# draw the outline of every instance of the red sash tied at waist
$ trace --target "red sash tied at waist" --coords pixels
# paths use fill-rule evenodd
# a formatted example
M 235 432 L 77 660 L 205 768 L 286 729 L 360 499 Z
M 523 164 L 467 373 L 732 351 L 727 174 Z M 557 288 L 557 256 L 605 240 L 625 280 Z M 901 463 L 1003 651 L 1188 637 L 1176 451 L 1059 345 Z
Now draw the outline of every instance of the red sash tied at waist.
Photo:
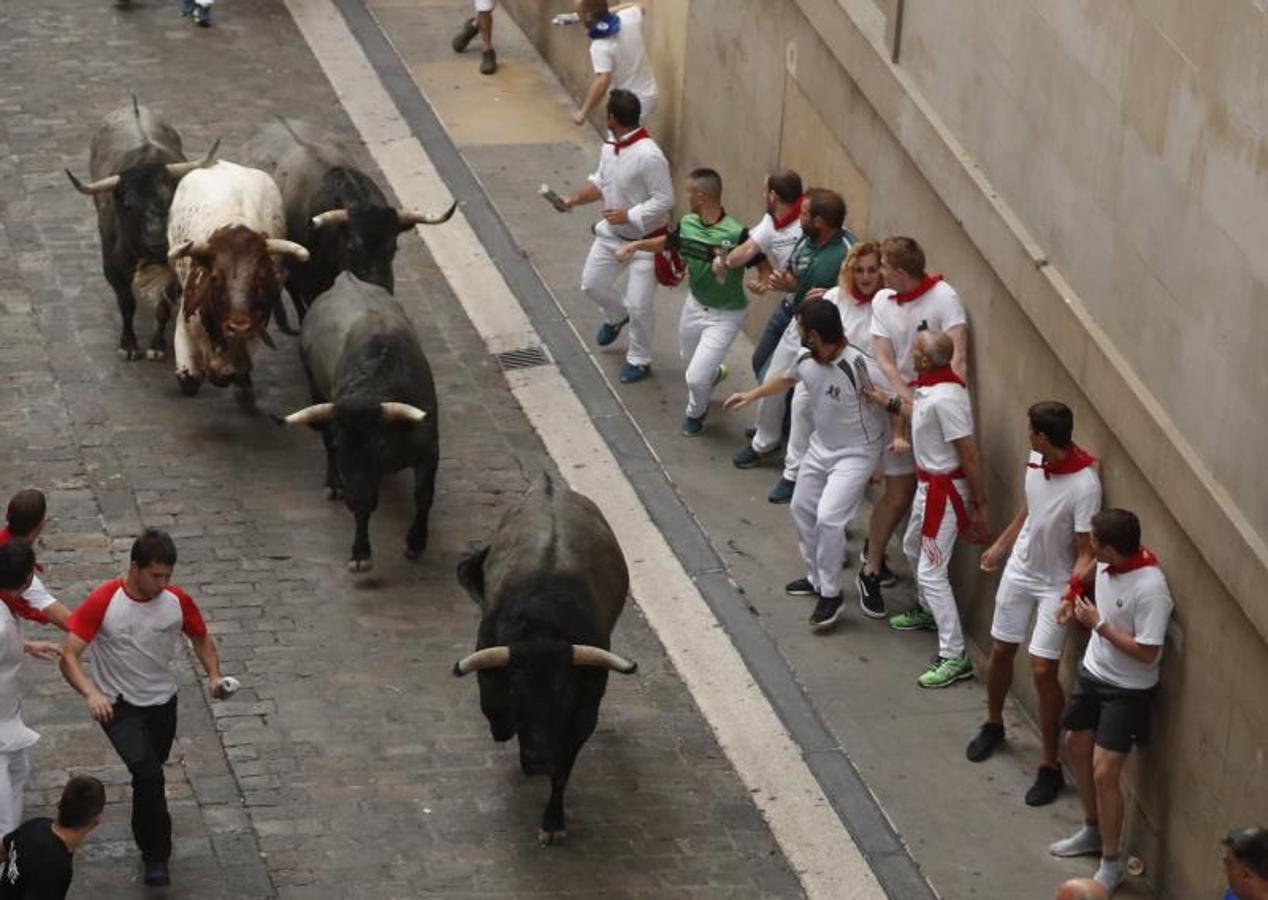
M 949 502 L 954 512 L 959 530 L 962 534 L 968 530 L 970 522 L 963 498 L 955 486 L 955 480 L 964 478 L 965 474 L 962 469 L 958 468 L 950 472 L 932 473 L 917 468 L 917 478 L 928 485 L 923 518 L 921 526 L 922 550 L 932 564 L 940 565 L 942 553 L 936 542 Z

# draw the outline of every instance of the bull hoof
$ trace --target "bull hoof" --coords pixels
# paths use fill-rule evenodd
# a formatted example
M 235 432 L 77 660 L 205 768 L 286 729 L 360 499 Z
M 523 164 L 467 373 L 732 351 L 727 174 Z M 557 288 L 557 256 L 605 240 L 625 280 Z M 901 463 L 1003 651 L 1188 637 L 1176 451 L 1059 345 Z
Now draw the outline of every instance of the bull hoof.
M 181 391 L 186 396 L 193 396 L 198 393 L 201 386 L 202 381 L 201 377 L 186 373 L 177 373 L 176 377 Z
M 213 372 L 209 372 L 207 376 L 208 380 L 215 386 L 219 388 L 223 388 L 229 386 L 233 381 L 233 376 L 229 375 L 225 375 Z
M 566 839 L 567 830 L 553 830 L 539 829 L 538 839 L 541 846 L 545 847 L 562 845 Z
M 369 557 L 365 559 L 356 559 L 350 560 L 347 564 L 348 570 L 353 573 L 362 573 L 370 571 L 372 567 L 372 561 Z
M 135 361 L 143 358 L 144 354 L 137 347 L 121 347 L 116 348 L 116 354 L 119 359 L 126 362 Z
M 152 348 L 147 350 L 146 349 L 144 356 L 146 360 L 153 361 L 161 361 L 165 359 L 167 355 L 165 350 Z

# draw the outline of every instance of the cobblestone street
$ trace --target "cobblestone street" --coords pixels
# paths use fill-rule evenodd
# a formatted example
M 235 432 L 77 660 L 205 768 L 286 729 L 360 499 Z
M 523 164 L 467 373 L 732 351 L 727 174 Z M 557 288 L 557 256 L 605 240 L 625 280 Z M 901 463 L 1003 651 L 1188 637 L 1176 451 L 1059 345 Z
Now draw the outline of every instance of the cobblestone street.
M 196 597 L 219 643 L 224 670 L 243 682 L 232 701 L 211 703 L 189 660 L 182 666 L 179 739 L 167 775 L 177 841 L 170 898 L 359 898 L 534 896 L 741 898 L 800 896 L 802 889 L 635 605 L 628 605 L 612 646 L 640 663 L 636 678 L 611 678 L 598 729 L 581 755 L 568 793 L 569 843 L 562 849 L 539 849 L 535 835 L 549 783 L 522 777 L 513 745 L 494 745 L 479 709 L 474 679 L 454 679 L 449 667 L 473 645 L 477 611 L 455 580 L 455 567 L 536 474 L 552 465 L 479 338 L 416 236 L 404 236 L 396 263 L 397 293 L 414 319 L 438 382 L 442 458 L 428 550 L 418 564 L 401 556 L 412 505 L 410 477 L 391 478 L 371 525 L 375 567 L 367 576 L 347 573 L 352 515 L 322 497 L 323 453 L 315 433 L 277 428 L 266 413 L 286 413 L 309 402 L 294 340 L 274 331 L 279 349 L 257 356 L 258 411 L 243 409 L 228 391 L 207 386 L 194 399 L 180 396 L 170 361 L 122 363 L 115 355 L 120 316 L 104 278 L 92 202 L 71 189 L 62 168 L 86 175 L 89 139 L 103 116 L 135 95 L 178 128 L 192 157 L 220 138 L 222 159 L 236 159 L 255 128 L 276 114 L 322 123 L 355 145 L 357 139 L 321 71 L 278 0 L 219 3 L 215 28 L 197 31 L 178 17 L 178 3 L 148 0 L 130 7 L 49 0 L 0 7 L 0 342 L 1 490 L 40 486 L 50 497 L 50 521 L 39 552 L 50 588 L 73 607 L 94 584 L 120 572 L 133 535 L 145 524 L 170 529 L 181 553 L 175 580 Z M 140 886 L 139 860 L 129 832 L 127 774 L 81 702 L 51 666 L 27 660 L 25 719 L 39 733 L 27 814 L 43 814 L 70 772 L 95 774 L 109 785 L 106 822 L 79 854 L 73 898 L 164 896 Z

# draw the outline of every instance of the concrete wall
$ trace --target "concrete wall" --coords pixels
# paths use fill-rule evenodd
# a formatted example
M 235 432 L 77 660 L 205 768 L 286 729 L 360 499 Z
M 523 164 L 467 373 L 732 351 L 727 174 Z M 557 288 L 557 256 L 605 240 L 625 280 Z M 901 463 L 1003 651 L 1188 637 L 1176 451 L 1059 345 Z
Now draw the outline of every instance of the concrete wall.
M 1217 896 L 1222 880 L 1216 841 L 1231 826 L 1259 822 L 1268 806 L 1268 706 L 1259 698 L 1268 679 L 1268 601 L 1260 587 L 1268 576 L 1268 482 L 1254 470 L 1268 431 L 1257 402 L 1268 385 L 1268 367 L 1253 341 L 1268 323 L 1268 257 L 1260 249 L 1268 224 L 1268 23 L 1253 0 L 1151 3 L 905 0 L 898 65 L 890 63 L 896 0 L 653 0 L 648 40 L 672 111 L 653 123 L 677 168 L 714 164 L 728 182 L 728 208 L 749 220 L 760 213 L 757 187 L 768 169 L 782 163 L 845 193 L 856 234 L 914 234 L 967 302 L 972 330 L 972 380 L 983 441 L 994 525 L 1002 527 L 1020 501 L 1026 406 L 1038 398 L 1060 398 L 1075 408 L 1079 440 L 1102 456 L 1107 502 L 1136 510 L 1171 582 L 1178 608 L 1165 656 L 1154 743 L 1131 766 L 1133 844 L 1148 860 L 1150 876 L 1168 898 Z M 977 576 L 975 553 L 960 552 L 955 577 L 967 628 L 980 647 L 987 647 L 994 581 Z M 583 83 L 585 42 L 555 34 L 538 43 L 572 87 Z M 504 0 L 521 23 L 564 6 L 563 0 Z M 1034 706 L 1021 664 L 1018 693 Z M 763 304 L 748 323 L 760 330 Z

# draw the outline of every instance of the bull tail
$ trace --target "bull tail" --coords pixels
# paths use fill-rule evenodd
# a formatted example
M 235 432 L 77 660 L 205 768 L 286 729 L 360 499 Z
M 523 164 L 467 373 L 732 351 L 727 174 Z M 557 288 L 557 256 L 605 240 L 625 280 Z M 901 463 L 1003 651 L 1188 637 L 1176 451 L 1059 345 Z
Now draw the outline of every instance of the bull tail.
M 139 106 L 139 101 L 134 91 L 130 95 L 135 116 L 139 126 L 141 116 Z
M 287 119 L 279 113 L 274 116 L 284 128 L 294 141 L 303 146 L 309 146 L 309 142 L 303 139 L 294 129 Z

